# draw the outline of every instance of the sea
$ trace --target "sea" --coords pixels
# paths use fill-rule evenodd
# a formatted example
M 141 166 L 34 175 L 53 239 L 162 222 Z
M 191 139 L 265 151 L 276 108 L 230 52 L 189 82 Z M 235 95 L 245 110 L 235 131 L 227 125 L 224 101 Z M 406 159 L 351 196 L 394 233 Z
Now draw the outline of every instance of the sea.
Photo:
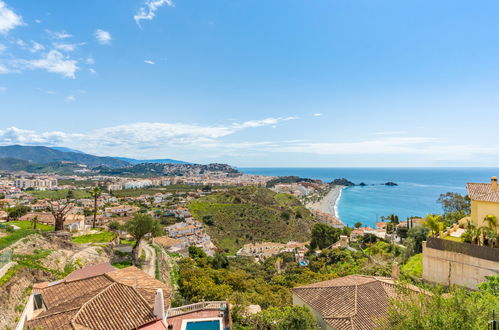
M 337 215 L 346 225 L 353 226 L 358 220 L 365 226 L 374 226 L 375 222 L 383 216 L 395 214 L 402 220 L 414 216 L 424 217 L 427 213 L 441 213 L 442 209 L 437 200 L 441 193 L 452 192 L 466 194 L 466 182 L 490 182 L 491 176 L 499 176 L 499 168 L 462 168 L 457 168 L 238 168 L 242 173 L 273 176 L 297 176 L 305 178 L 318 179 L 329 182 L 337 178 L 345 178 L 357 184 L 364 182 L 367 186 L 354 186 L 343 189 L 336 207 Z M 385 182 L 395 182 L 399 186 L 385 186 Z

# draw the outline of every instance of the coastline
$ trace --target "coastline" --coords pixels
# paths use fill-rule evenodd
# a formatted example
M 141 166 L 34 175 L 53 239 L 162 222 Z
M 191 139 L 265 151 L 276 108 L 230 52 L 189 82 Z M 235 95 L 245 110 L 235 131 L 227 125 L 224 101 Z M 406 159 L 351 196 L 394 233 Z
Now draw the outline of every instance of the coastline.
M 341 197 L 342 191 L 345 187 L 341 185 L 334 185 L 331 189 L 321 200 L 310 205 L 309 204 L 309 208 L 319 211 L 323 213 L 329 214 L 337 218 L 338 218 L 338 203 Z

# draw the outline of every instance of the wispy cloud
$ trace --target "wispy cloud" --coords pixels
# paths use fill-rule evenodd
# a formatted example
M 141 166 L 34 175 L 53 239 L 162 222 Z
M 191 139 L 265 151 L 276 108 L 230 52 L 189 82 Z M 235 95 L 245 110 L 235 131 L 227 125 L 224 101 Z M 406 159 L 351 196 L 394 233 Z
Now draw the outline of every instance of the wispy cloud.
M 66 101 L 69 102 L 73 102 L 77 99 L 76 98 L 74 95 L 70 95 L 66 97 Z
M 5 74 L 13 72 L 13 71 L 6 66 L 4 64 L 0 63 L 0 74 Z
M 156 63 L 154 61 L 148 60 L 144 60 L 144 63 L 153 65 Z
M 56 49 L 67 52 L 72 52 L 76 50 L 80 45 L 84 45 L 84 43 L 54 43 L 53 45 Z
M 149 145 L 158 153 L 165 148 L 170 147 L 194 148 L 213 147 L 219 145 L 220 139 L 231 135 L 242 130 L 265 126 L 270 126 L 274 123 L 290 120 L 290 118 L 271 118 L 224 125 L 205 126 L 196 124 L 174 123 L 156 123 L 146 122 L 108 127 L 82 134 L 78 133 L 69 133 L 57 131 L 53 132 L 39 132 L 12 127 L 0 131 L 0 144 L 19 144 L 32 145 L 41 144 L 49 146 L 61 145 L 83 149 L 87 151 L 102 154 L 119 154 L 124 150 L 139 152 Z M 258 141 L 257 144 L 251 142 L 245 146 L 256 145 L 267 145 Z M 234 148 L 239 144 L 233 144 Z
M 95 32 L 95 36 L 97 40 L 100 44 L 105 45 L 110 44 L 110 43 L 112 39 L 111 34 L 107 31 L 105 31 L 101 29 L 97 29 Z
M 8 89 L 6 87 L 2 86 L 0 86 L 0 92 L 4 92 Z
M 57 50 L 52 50 L 44 54 L 43 54 L 41 58 L 32 60 L 21 60 L 17 63 L 30 69 L 43 69 L 49 72 L 60 74 L 67 78 L 75 78 L 75 74 L 78 69 L 77 62 L 78 61 L 70 59 Z
M 314 117 L 320 117 L 324 115 L 321 113 L 315 113 L 311 115 Z
M 31 45 L 30 52 L 34 53 L 45 49 L 45 47 L 41 44 L 37 42 L 33 41 L 31 41 Z
M 22 17 L 14 12 L 12 9 L 10 9 L 4 1 L 0 0 L 0 34 L 5 34 L 16 27 L 24 25 Z
M 172 0 L 147 0 L 142 8 L 141 6 L 138 11 L 134 17 L 135 22 L 140 26 L 140 21 L 143 20 L 151 20 L 155 17 L 156 13 L 157 10 L 161 7 L 165 5 L 169 7 L 174 7 L 174 4 Z
M 45 31 L 49 36 L 50 38 L 60 40 L 67 39 L 72 37 L 73 36 L 65 31 L 54 31 L 46 29 Z

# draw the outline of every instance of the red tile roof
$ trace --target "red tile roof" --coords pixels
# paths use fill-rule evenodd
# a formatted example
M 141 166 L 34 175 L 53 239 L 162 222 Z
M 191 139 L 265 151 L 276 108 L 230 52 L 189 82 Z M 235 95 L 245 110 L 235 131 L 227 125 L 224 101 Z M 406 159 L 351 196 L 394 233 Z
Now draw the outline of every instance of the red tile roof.
M 153 309 L 156 290 L 161 287 L 164 292 L 165 306 L 169 307 L 170 301 L 171 289 L 165 284 L 149 276 L 134 266 L 101 274 L 101 272 L 109 266 L 103 264 L 91 266 L 90 270 L 83 269 L 71 278 L 34 288 L 33 293 L 41 293 L 46 310 L 27 322 L 26 327 L 31 329 L 134 329 L 150 324 L 158 319 L 153 313 Z
M 394 283 L 392 279 L 380 277 L 356 275 L 352 275 L 331 280 L 298 287 L 293 289 L 293 293 L 308 305 L 322 315 L 325 322 L 335 329 L 375 329 L 379 327 L 378 321 L 386 316 L 390 298 L 396 295 Z
M 470 199 L 475 200 L 489 202 L 499 202 L 499 188 L 493 191 L 492 184 L 488 183 L 467 183 L 467 191 Z
M 70 281 L 74 280 L 87 278 L 95 276 L 100 275 L 116 270 L 111 264 L 107 262 L 108 263 L 103 263 L 95 265 L 89 266 L 79 269 L 76 270 L 69 274 L 65 279 L 66 281 Z

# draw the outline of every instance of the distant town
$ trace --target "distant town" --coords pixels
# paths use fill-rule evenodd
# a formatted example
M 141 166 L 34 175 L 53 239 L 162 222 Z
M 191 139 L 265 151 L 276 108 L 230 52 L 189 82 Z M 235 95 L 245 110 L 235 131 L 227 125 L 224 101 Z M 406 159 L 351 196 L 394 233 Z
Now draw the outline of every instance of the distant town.
M 2 170 L 0 178 L 0 287 L 2 294 L 0 324 L 5 328 L 48 329 L 78 327 L 94 329 L 108 328 L 110 314 L 120 329 L 185 329 L 186 324 L 214 322 L 223 329 L 349 329 L 406 328 L 409 322 L 419 322 L 406 313 L 420 306 L 410 299 L 414 295 L 423 297 L 430 315 L 440 291 L 432 291 L 432 286 L 442 285 L 451 288 L 448 309 L 456 309 L 454 302 L 466 290 L 473 292 L 469 299 L 483 299 L 484 306 L 477 320 L 461 320 L 481 328 L 493 321 L 492 311 L 496 308 L 499 265 L 497 218 L 499 214 L 498 183 L 494 176 L 489 183 L 469 183 L 467 197 L 450 192 L 441 196 L 442 214 L 400 219 L 394 214 L 383 216 L 371 228 L 359 222 L 349 228 L 338 218 L 334 207 L 343 189 L 355 184 L 343 177 L 329 182 L 308 178 L 249 175 L 223 164 L 199 165 L 146 163 L 127 166 L 128 170 L 142 167 L 143 173 L 109 175 L 113 168 L 94 167 L 64 160 L 59 162 L 77 169 L 71 174 L 29 172 L 25 170 Z M 152 169 L 164 169 L 162 174 L 146 175 Z M 402 285 L 413 294 L 398 292 Z M 391 309 L 394 305 L 403 304 L 404 309 Z M 91 295 L 81 288 L 92 287 Z M 125 308 L 110 308 L 116 304 Z

